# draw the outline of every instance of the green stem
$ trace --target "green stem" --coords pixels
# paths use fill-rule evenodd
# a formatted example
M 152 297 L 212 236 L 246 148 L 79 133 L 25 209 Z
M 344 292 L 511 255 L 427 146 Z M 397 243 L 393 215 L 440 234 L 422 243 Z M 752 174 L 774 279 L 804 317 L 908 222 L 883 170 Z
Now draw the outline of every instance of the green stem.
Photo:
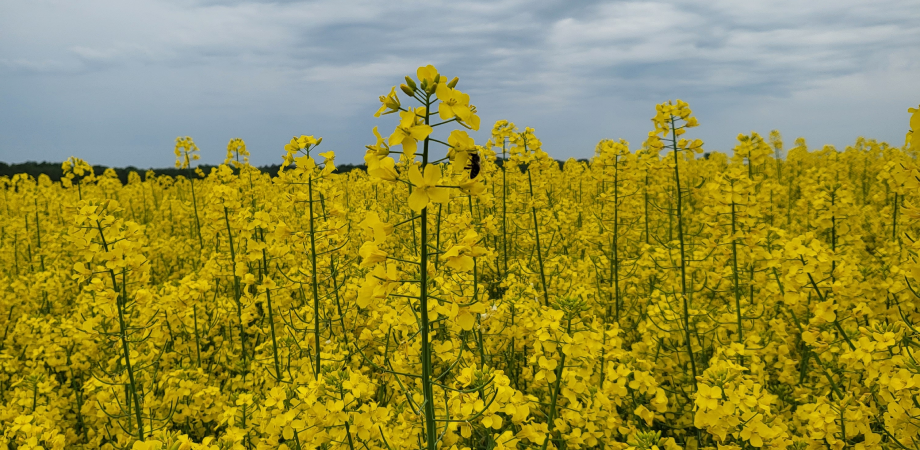
M 144 441 L 143 423 L 140 402 L 130 357 L 130 350 L 127 338 L 128 328 L 125 317 L 126 289 L 126 278 L 125 269 L 122 270 L 122 277 L 121 294 L 118 293 L 119 288 L 113 268 L 108 270 L 113 285 L 113 289 L 116 293 L 116 304 L 118 312 L 119 326 L 119 335 L 122 345 L 126 369 L 128 373 L 128 384 L 126 387 L 132 397 L 134 405 L 135 417 L 137 423 L 138 441 Z M 100 222 L 97 220 L 97 227 L 103 246 L 104 251 L 108 252 L 109 248 Z
M 645 174 L 644 193 L 644 214 L 645 236 L 645 242 L 647 245 L 650 244 L 649 213 L 649 198 L 648 185 L 649 179 L 648 172 L 647 169 Z
M 808 355 L 815 359 L 816 362 L 822 370 L 832 389 L 839 399 L 844 398 L 841 392 L 833 378 L 827 370 L 817 353 L 813 352 L 809 352 Z M 805 332 L 797 316 L 792 308 L 787 305 L 784 305 L 792 317 L 795 324 L 799 332 L 800 336 Z M 780 290 L 780 294 L 784 296 L 785 294 L 784 286 L 780 280 L 777 269 L 774 266 L 773 271 L 774 276 Z M 807 361 L 807 357 L 803 359 Z
M 189 169 L 189 181 L 190 181 L 193 205 L 196 228 L 199 244 L 199 250 L 203 251 L 203 240 L 201 232 L 201 227 L 197 207 L 196 193 L 195 192 L 193 178 L 191 174 L 191 169 Z
M 618 178 L 619 172 L 618 156 L 615 154 L 614 189 L 614 218 L 612 244 L 611 281 L 613 290 L 615 309 L 615 320 L 619 325 L 620 319 L 621 301 L 620 297 L 619 280 L 619 255 L 618 250 L 619 218 L 619 182 Z
M 736 203 L 732 199 L 731 206 L 731 221 L 732 243 L 733 284 L 733 288 L 736 306 L 736 310 L 738 334 L 738 342 L 743 345 L 744 343 L 742 318 L 740 285 L 738 273 L 738 259 L 737 240 L 735 236 L 736 232 Z M 739 355 L 739 364 L 743 366 L 743 356 Z
M 197 305 L 193 305 L 193 316 L 194 330 L 196 342 L 197 367 L 201 368 L 201 353 L 200 338 L 198 326 L 197 321 Z
M 421 335 L 422 383 L 424 403 L 425 429 L 425 442 L 428 450 L 436 450 L 436 420 L 434 408 L 433 390 L 431 374 L 431 345 L 429 341 L 428 287 L 428 277 L 427 264 L 429 255 L 428 240 L 428 206 L 421 210 L 421 221 L 420 240 L 421 244 L 420 273 L 420 297 Z M 424 142 L 422 165 L 423 169 L 428 163 L 429 138 L 426 138 Z M 430 96 L 426 96 L 426 110 L 429 110 L 431 105 Z M 429 122 L 430 117 L 426 115 L 425 120 L 426 126 Z
M 557 402 L 561 387 L 561 383 L 565 364 L 566 354 L 562 350 L 560 346 L 559 349 L 561 354 L 559 364 L 556 370 L 556 379 L 551 398 L 550 408 L 547 417 L 547 424 L 548 428 L 547 432 L 547 436 L 542 446 L 542 450 L 546 450 L 551 435 L 554 431 L 554 425 Z M 567 327 L 566 332 L 568 335 L 571 331 L 571 316 L 567 322 Z
M 831 268 L 830 277 L 833 284 L 836 280 L 836 262 L 837 256 L 836 252 L 837 242 L 836 217 L 834 214 L 831 218 L 832 223 L 831 234 L 831 247 L 833 254 L 831 262 Z M 835 190 L 831 195 L 831 207 L 835 206 L 836 194 Z
M 311 257 L 311 265 L 312 269 L 311 278 L 311 284 L 314 303 L 314 339 L 316 355 L 314 374 L 317 381 L 320 375 L 321 361 L 319 303 L 316 254 L 315 235 L 315 225 L 314 204 L 312 184 L 312 174 L 308 180 L 309 217 L 310 227 Z
M 897 235 L 898 209 L 899 204 L 898 199 L 898 194 L 899 193 L 895 192 L 894 201 L 893 215 L 892 228 L 892 240 L 897 240 Z
M 231 256 L 231 270 L 233 274 L 234 284 L 234 298 L 236 306 L 240 330 L 241 348 L 241 357 L 242 361 L 246 362 L 246 335 L 243 322 L 241 300 L 242 295 L 239 277 L 236 275 L 236 266 L 235 249 L 233 240 L 233 236 L 229 222 L 229 214 L 227 208 L 224 206 L 224 217 L 228 235 L 228 240 Z
M 681 293 L 682 299 L 683 317 L 686 345 L 689 356 L 691 367 L 694 392 L 697 388 L 697 374 L 695 358 L 692 346 L 689 317 L 689 301 L 687 289 L 686 274 L 686 267 L 685 244 L 683 228 L 682 201 L 682 191 L 679 172 L 679 152 L 677 146 L 677 138 L 675 125 L 673 116 L 671 116 L 672 142 L 672 149 L 674 156 L 674 166 L 675 184 L 677 192 L 676 201 L 677 226 L 680 251 Z
M 531 172 L 528 167 L 527 171 L 528 177 L 529 189 L 531 201 L 531 210 L 534 227 L 536 250 L 537 254 L 544 300 L 545 305 L 549 307 L 548 290 L 546 280 L 543 260 L 540 239 L 540 234 L 536 209 L 533 203 L 534 196 Z
M 502 244 L 504 277 L 507 277 L 508 271 L 508 250 L 507 227 L 507 202 L 508 192 L 506 166 L 507 157 L 506 156 L 506 142 L 503 137 L 502 148 L 502 231 Z
M 271 301 L 270 289 L 266 287 L 265 291 L 266 295 L 266 306 L 268 310 L 272 343 L 273 356 L 277 382 L 282 382 L 282 373 L 279 359 L 275 325 L 273 314 L 273 309 Z M 262 253 L 263 265 L 266 276 L 268 269 L 267 254 L 265 248 L 263 248 Z M 257 230 L 260 232 L 262 242 L 265 243 L 264 232 L 263 230 Z

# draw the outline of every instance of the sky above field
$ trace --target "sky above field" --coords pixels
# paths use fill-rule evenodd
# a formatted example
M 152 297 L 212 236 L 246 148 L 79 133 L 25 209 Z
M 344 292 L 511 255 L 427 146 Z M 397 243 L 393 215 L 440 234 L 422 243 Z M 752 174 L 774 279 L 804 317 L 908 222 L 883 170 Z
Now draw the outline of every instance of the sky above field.
M 591 157 L 600 138 L 625 139 L 638 148 L 650 129 L 656 103 L 678 98 L 688 101 L 702 125 L 688 134 L 705 140 L 707 150 L 730 152 L 739 133 L 781 131 L 788 144 L 801 135 L 813 148 L 832 143 L 842 149 L 861 135 L 902 146 L 908 127 L 908 107 L 920 105 L 920 4 L 917 0 L 707 1 L 638 1 L 622 2 L 489 0 L 472 2 L 332 0 L 309 1 L 51 0 L 0 0 L 0 162 L 61 161 L 71 155 L 109 166 L 171 167 L 176 136 L 193 136 L 206 163 L 222 162 L 230 138 L 244 138 L 256 165 L 280 163 L 284 145 L 293 135 L 310 134 L 324 137 L 323 150 L 335 150 L 340 163 L 360 163 L 366 144 L 374 144 L 373 125 L 388 134 L 396 124 L 393 115 L 375 119 L 378 98 L 420 65 L 433 64 L 444 74 L 460 77 L 459 89 L 470 94 L 484 125 L 474 137 L 483 144 L 493 123 L 500 118 L 534 128 L 546 151 L 558 159 Z

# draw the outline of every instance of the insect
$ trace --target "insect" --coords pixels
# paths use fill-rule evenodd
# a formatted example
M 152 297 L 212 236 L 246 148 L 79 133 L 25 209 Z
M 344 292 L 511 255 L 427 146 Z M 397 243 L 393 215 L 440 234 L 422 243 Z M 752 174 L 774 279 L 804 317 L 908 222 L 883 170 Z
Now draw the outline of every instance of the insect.
M 470 179 L 474 179 L 479 173 L 481 168 L 480 163 L 480 155 L 477 153 L 470 153 L 470 159 L 469 164 L 464 168 L 470 170 Z

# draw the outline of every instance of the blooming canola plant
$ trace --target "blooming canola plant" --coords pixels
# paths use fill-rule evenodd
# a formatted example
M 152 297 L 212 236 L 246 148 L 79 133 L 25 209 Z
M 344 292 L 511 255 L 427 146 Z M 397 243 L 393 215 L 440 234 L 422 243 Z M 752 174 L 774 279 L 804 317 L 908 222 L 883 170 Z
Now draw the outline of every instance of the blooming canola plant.
M 277 178 L 251 167 L 243 140 L 231 140 L 225 162 L 207 174 L 194 167 L 199 151 L 191 137 L 177 138 L 175 151 L 182 177 L 132 173 L 125 185 L 110 170 L 98 176 L 84 160 L 69 158 L 60 182 L 20 175 L 1 178 L 3 206 L 0 210 L 0 448 L 6 449 L 287 450 L 733 449 L 913 449 L 920 445 L 920 330 L 920 164 L 920 109 L 910 109 L 910 130 L 903 148 L 861 138 L 848 148 L 809 149 L 801 138 L 787 151 L 779 133 L 740 135 L 732 156 L 707 152 L 691 130 L 699 125 L 688 104 L 679 100 L 657 105 L 649 138 L 636 149 L 624 141 L 601 140 L 592 159 L 559 164 L 546 153 L 534 130 L 499 120 L 486 143 L 476 144 L 467 131 L 480 129 L 479 115 L 458 82 L 427 65 L 381 98 L 374 141 L 365 154 L 367 170 L 336 173 L 334 151 L 320 152 L 321 138 L 303 135 L 289 141 Z

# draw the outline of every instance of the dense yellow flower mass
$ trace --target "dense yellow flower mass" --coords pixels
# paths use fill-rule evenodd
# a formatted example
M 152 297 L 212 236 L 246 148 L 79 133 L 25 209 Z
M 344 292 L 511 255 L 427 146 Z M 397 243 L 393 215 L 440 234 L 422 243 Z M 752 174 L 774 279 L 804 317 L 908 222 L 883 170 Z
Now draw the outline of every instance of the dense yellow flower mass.
M 1 179 L 0 242 L 0 449 L 287 450 L 722 449 L 912 449 L 920 447 L 920 330 L 920 219 L 919 110 L 912 108 L 907 143 L 901 148 L 862 138 L 848 148 L 809 149 L 801 138 L 787 151 L 779 133 L 740 135 L 732 156 L 708 152 L 692 130 L 699 125 L 688 104 L 679 100 L 657 105 L 646 142 L 634 149 L 625 141 L 601 140 L 592 159 L 559 164 L 545 151 L 535 131 L 501 120 L 478 146 L 466 130 L 479 128 L 479 116 L 458 82 L 427 66 L 380 98 L 379 121 L 364 157 L 369 170 L 336 173 L 334 152 L 325 150 L 319 137 L 300 135 L 286 144 L 281 172 L 274 179 L 251 166 L 244 141 L 230 140 L 225 163 L 205 175 L 193 166 L 200 152 L 190 137 L 178 138 L 175 151 L 183 176 L 133 175 L 123 185 L 110 170 L 98 177 L 84 160 L 69 158 L 60 183 L 21 175 Z

